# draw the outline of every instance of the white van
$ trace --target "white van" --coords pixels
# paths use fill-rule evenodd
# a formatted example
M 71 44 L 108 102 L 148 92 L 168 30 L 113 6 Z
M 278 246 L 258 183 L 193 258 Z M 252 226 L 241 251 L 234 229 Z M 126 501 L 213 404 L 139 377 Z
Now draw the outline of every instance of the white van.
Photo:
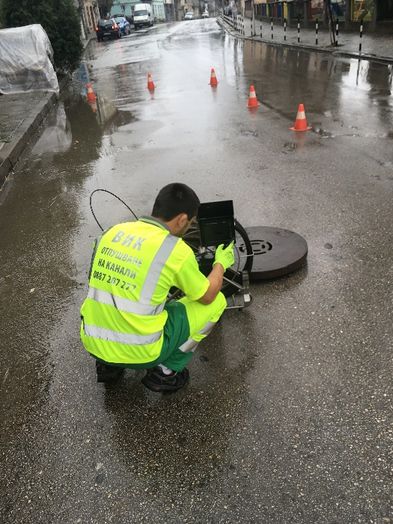
M 133 20 L 135 29 L 145 26 L 152 26 L 154 23 L 154 18 L 151 5 L 146 3 L 141 3 L 134 6 L 133 16 Z

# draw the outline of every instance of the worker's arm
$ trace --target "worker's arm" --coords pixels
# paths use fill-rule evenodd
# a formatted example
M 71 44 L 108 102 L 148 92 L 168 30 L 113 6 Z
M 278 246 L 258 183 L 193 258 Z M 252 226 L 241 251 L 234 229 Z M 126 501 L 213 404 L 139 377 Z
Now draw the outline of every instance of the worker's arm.
M 198 301 L 206 305 L 212 303 L 221 289 L 223 281 L 223 276 L 225 272 L 234 262 L 234 245 L 233 242 L 225 248 L 221 245 L 217 247 L 213 269 L 207 277 L 210 283 L 208 288 L 204 295 Z
M 199 300 L 200 303 L 207 305 L 213 302 L 222 287 L 223 280 L 224 270 L 223 266 L 219 263 L 214 265 L 212 270 L 208 276 L 209 283 L 210 283 L 209 287 L 206 292 Z

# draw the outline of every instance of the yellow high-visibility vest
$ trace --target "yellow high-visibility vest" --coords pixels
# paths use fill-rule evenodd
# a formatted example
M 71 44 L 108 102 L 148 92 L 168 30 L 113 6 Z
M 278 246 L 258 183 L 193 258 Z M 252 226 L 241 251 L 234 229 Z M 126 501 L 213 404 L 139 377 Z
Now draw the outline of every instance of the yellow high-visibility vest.
M 164 308 L 169 290 L 173 283 L 173 275 L 177 273 L 192 250 L 185 242 L 171 234 L 164 224 L 149 218 L 143 218 L 137 221 L 117 225 L 106 231 L 96 245 L 90 273 L 88 295 L 81 308 L 82 321 L 80 334 L 85 349 L 94 356 L 109 363 L 128 363 L 141 364 L 154 361 L 159 357 L 163 343 L 163 329 L 168 316 Z

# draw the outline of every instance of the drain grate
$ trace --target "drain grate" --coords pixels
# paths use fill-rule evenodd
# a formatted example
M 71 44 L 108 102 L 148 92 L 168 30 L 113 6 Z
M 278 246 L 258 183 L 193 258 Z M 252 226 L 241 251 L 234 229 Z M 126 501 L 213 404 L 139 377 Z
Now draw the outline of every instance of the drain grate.
M 254 255 L 258 255 L 268 253 L 273 247 L 271 243 L 271 242 L 263 240 L 258 240 L 254 239 L 256 240 L 250 240 L 252 247 Z M 246 253 L 246 247 L 243 243 L 237 247 L 241 253 Z

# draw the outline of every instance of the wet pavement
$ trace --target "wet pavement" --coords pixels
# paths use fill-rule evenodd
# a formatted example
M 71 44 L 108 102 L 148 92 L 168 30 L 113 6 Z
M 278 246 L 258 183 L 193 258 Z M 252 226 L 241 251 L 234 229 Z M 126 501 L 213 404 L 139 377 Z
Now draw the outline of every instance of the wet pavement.
M 1 423 L 0 520 L 5 523 L 248 522 L 275 523 L 387 523 L 393 521 L 392 312 L 392 268 L 393 116 L 392 69 L 388 66 L 239 41 L 223 33 L 212 19 L 167 25 L 119 40 L 90 45 L 87 66 L 99 100 L 93 108 L 69 90 L 51 116 L 40 139 L 2 191 L 0 209 Z M 233 198 L 237 217 L 244 226 L 268 225 L 295 230 L 308 240 L 308 267 L 289 277 L 251 287 L 254 300 L 248 310 L 228 312 L 192 361 L 190 386 L 175 395 L 154 395 L 139 384 L 143 372 L 128 371 L 119 386 L 107 388 L 95 382 L 94 361 L 82 350 L 79 340 L 79 307 L 85 295 L 92 240 L 100 232 L 89 210 L 89 193 L 100 186 L 119 194 L 138 214 L 149 213 L 158 189 L 176 179 L 191 185 L 203 201 Z M 93 205 L 103 227 L 128 218 L 127 210 L 112 197 L 100 195 Z M 296 135 L 290 131 L 299 103 L 304 101 L 312 132 Z M 248 87 L 253 82 L 262 104 L 256 114 L 246 110 Z M 211 66 L 215 67 L 220 85 L 213 92 L 208 84 Z M 153 97 L 146 89 L 146 72 L 150 71 L 157 86 Z
M 0 96 L 0 191 L 5 179 L 16 164 L 27 144 L 34 138 L 34 134 L 57 99 L 55 93 L 32 92 Z

